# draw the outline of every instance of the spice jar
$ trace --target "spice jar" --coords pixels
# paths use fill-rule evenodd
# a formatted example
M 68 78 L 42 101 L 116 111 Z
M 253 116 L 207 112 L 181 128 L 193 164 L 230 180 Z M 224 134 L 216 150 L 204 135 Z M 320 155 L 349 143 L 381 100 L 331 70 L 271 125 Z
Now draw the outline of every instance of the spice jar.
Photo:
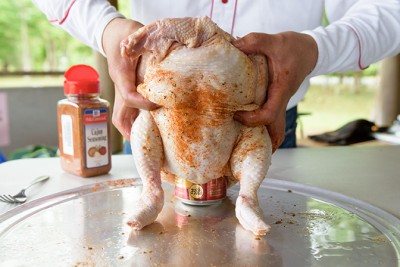
M 61 167 L 66 171 L 82 177 L 89 177 L 104 174 L 109 172 L 111 168 L 110 135 L 109 114 L 109 105 L 108 101 L 101 99 L 100 95 L 99 76 L 95 69 L 86 65 L 76 65 L 65 71 L 64 92 L 66 99 L 60 100 L 57 105 L 59 146 L 61 163 Z

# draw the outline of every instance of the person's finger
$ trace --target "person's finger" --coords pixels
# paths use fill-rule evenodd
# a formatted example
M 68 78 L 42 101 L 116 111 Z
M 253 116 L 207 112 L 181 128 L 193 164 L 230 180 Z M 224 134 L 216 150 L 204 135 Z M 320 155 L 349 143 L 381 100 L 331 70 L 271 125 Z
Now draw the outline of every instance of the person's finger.
M 137 109 L 132 109 L 131 112 L 127 112 L 122 122 L 122 128 L 125 134 L 124 135 L 125 139 L 129 141 L 130 141 L 130 139 L 131 129 L 134 122 L 139 114 L 139 110 Z
M 123 117 L 118 118 L 119 122 L 118 127 L 116 125 L 116 127 L 126 140 L 130 141 L 130 134 L 133 122 L 136 118 L 138 114 L 138 110 L 137 109 L 137 113 L 125 113 L 123 116 Z
M 259 109 L 252 111 L 237 111 L 234 115 L 234 119 L 248 126 L 268 125 L 274 123 L 281 112 L 286 109 L 288 101 L 288 96 L 284 96 L 284 89 L 282 89 L 283 85 L 282 86 L 272 83 L 269 87 L 267 94 L 268 94 L 268 98 L 266 102 Z
M 119 110 L 115 109 L 113 111 L 112 118 L 112 122 L 113 124 L 125 139 L 129 140 L 130 132 L 128 129 L 129 128 L 124 117 L 126 115 L 123 113 L 119 112 Z
M 160 107 L 160 106 L 150 101 L 144 97 L 139 93 L 135 91 L 127 93 L 125 92 L 127 91 L 123 91 L 122 95 L 123 95 L 125 106 L 130 107 L 147 110 L 154 110 Z
M 262 54 L 266 55 L 270 52 L 268 48 L 273 47 L 271 43 L 275 40 L 273 35 L 257 33 L 250 33 L 245 36 L 241 38 L 239 38 L 233 41 L 233 45 L 242 51 L 248 54 L 254 53 L 257 54 Z
M 251 127 L 262 125 L 264 125 L 267 127 L 271 140 L 273 152 L 283 143 L 285 136 L 285 126 L 286 112 L 285 110 L 281 111 L 279 115 L 271 115 L 267 109 L 260 109 L 253 111 L 243 111 L 243 116 L 246 117 L 246 124 L 242 122 L 244 124 Z M 237 112 L 234 117 L 238 116 L 241 112 Z M 241 119 L 236 119 L 239 121 Z
M 272 153 L 274 153 L 279 147 L 283 142 L 284 140 L 285 135 L 284 128 L 278 128 L 272 125 L 267 125 L 269 126 L 266 126 L 271 139 L 272 147 Z
M 247 126 L 253 127 L 263 125 L 268 125 L 273 122 L 274 118 L 274 116 L 267 111 L 269 110 L 260 108 L 252 111 L 236 111 L 234 115 L 234 119 L 238 121 Z
M 132 125 L 139 113 L 138 109 L 126 107 L 124 104 L 124 101 L 118 92 L 119 91 L 116 91 L 115 98 L 115 102 L 112 117 L 112 121 L 114 125 L 123 136 L 128 140 L 130 140 L 130 133 Z

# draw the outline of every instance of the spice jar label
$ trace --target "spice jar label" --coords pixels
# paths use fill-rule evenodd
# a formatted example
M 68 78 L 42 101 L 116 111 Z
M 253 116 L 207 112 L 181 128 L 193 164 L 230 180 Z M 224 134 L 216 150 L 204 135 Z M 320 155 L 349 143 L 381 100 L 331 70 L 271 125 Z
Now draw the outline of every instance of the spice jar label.
M 72 119 L 70 115 L 61 115 L 61 119 L 62 137 L 62 141 L 63 153 L 69 155 L 73 156 L 74 149 L 73 144 L 73 132 Z
M 91 168 L 103 166 L 109 164 L 108 149 L 108 108 L 101 108 L 99 109 L 85 109 L 83 115 L 85 139 L 86 163 L 86 168 Z

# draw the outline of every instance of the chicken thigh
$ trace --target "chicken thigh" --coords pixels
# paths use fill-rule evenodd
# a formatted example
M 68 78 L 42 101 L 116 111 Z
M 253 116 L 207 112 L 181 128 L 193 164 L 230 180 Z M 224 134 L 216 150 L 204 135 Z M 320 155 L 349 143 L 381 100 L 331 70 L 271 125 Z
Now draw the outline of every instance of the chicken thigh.
M 257 191 L 261 183 L 266 176 L 271 160 L 272 147 L 269 135 L 265 126 L 248 127 L 232 119 L 237 110 L 255 110 L 265 101 L 267 82 L 267 66 L 264 56 L 246 55 L 232 45 L 233 37 L 221 29 L 207 17 L 189 18 L 163 19 L 139 29 L 121 43 L 121 55 L 135 59 L 142 55 L 147 57 L 146 63 L 141 65 L 144 76 L 137 89 L 144 97 L 161 106 L 157 110 L 151 111 L 142 110 L 132 126 L 131 143 L 133 158 L 143 183 L 142 195 L 127 223 L 134 229 L 140 229 L 156 220 L 163 207 L 164 198 L 161 179 L 178 177 L 200 184 L 225 176 L 230 182 L 237 181 L 241 185 L 235 208 L 236 216 L 243 227 L 257 235 L 265 235 L 270 227 L 263 220 L 263 216 L 258 204 Z

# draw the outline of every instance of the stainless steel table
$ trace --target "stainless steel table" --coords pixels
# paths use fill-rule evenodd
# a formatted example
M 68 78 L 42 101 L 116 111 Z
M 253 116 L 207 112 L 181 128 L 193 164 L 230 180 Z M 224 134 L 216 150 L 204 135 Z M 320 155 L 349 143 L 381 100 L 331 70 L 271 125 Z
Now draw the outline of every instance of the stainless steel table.
M 14 267 L 23 262 L 28 265 L 50 266 L 59 258 L 59 266 L 126 266 L 189 266 L 338 266 L 400 266 L 400 219 L 400 146 L 380 146 L 376 147 L 341 147 L 282 149 L 274 154 L 271 168 L 259 192 L 260 202 L 267 222 L 272 225 L 271 233 L 264 237 L 254 237 L 238 225 L 234 215 L 234 203 L 237 193 L 237 186 L 229 190 L 229 198 L 220 205 L 201 208 L 183 205 L 173 197 L 173 187 L 165 185 L 166 196 L 164 209 L 155 223 L 141 231 L 132 231 L 123 223 L 129 215 L 129 208 L 140 195 L 141 184 L 130 155 L 113 156 L 113 168 L 109 174 L 93 178 L 81 178 L 61 171 L 58 158 L 17 160 L 0 164 L 0 194 L 16 192 L 34 178 L 46 174 L 51 176 L 50 180 L 29 190 L 30 202 L 18 207 L 0 203 L 0 259 Z M 24 261 L 17 255 L 25 255 Z M 18 242 L 23 236 L 24 242 Z

